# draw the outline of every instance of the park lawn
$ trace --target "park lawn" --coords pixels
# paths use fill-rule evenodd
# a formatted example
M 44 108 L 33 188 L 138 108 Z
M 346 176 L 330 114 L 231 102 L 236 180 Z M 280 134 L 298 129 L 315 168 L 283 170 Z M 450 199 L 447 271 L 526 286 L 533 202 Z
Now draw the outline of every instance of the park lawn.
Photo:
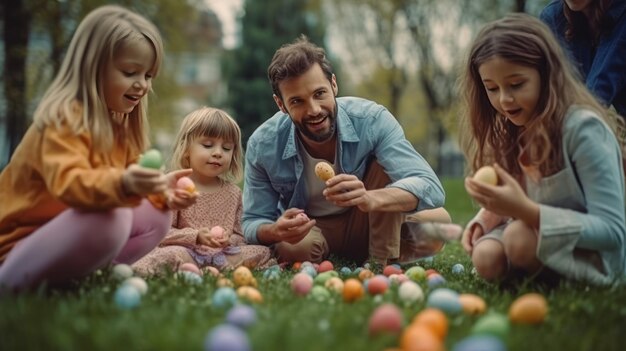
M 118 309 L 113 301 L 113 294 L 119 283 L 113 280 L 108 269 L 95 273 L 72 289 L 45 291 L 17 296 L 0 296 L 0 350 L 202 350 L 205 337 L 213 327 L 223 322 L 227 310 L 211 307 L 211 298 L 215 288 L 215 278 L 208 277 L 199 285 L 189 284 L 172 276 L 148 279 L 149 290 L 138 307 L 131 310 Z M 431 261 L 425 260 L 421 264 L 425 269 L 434 268 L 447 279 L 447 287 L 462 293 L 472 293 L 485 298 L 489 311 L 506 314 L 513 299 L 527 292 L 539 292 L 547 298 L 550 310 L 544 323 L 532 326 L 511 325 L 505 342 L 509 350 L 623 350 L 623 340 L 626 329 L 626 290 L 624 286 L 598 287 L 566 282 L 553 287 L 526 281 L 502 287 L 483 282 L 471 273 L 471 263 L 459 244 L 449 245 Z M 425 301 L 406 306 L 397 297 L 397 287 L 393 286 L 385 295 L 374 297 L 367 295 L 354 303 L 345 303 L 339 295 L 323 301 L 295 296 L 290 290 L 290 279 L 295 273 L 286 269 L 278 280 L 264 281 L 261 272 L 255 272 L 265 302 L 253 305 L 257 312 L 258 322 L 246 332 L 254 350 L 384 350 L 398 345 L 398 337 L 390 335 L 370 337 L 367 331 L 368 319 L 375 307 L 382 302 L 393 302 L 402 308 L 406 325 L 425 305 Z M 475 211 L 463 189 L 461 180 L 444 180 L 448 200 L 446 205 L 456 223 L 465 224 Z M 452 350 L 455 344 L 470 334 L 472 327 L 480 317 L 460 314 L 449 316 L 450 326 L 445 348 Z M 461 274 L 453 274 L 450 267 L 457 263 L 463 264 L 467 270 Z M 430 292 L 425 282 L 419 282 L 426 295 Z M 351 264 L 334 259 L 335 267 Z

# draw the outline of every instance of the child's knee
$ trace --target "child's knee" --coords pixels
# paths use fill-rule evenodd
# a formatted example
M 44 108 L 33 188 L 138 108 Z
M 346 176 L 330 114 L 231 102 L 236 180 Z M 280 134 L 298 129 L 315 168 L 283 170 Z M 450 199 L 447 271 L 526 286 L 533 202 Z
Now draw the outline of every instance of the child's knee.
M 536 256 L 536 252 L 537 238 L 534 230 L 521 221 L 515 221 L 508 226 L 504 231 L 503 236 L 503 241 L 505 253 L 512 265 L 516 267 L 525 268 L 533 264 L 537 261 Z
M 121 250 L 128 240 L 130 234 L 132 222 L 132 213 L 130 209 L 120 208 L 105 212 L 93 212 L 84 214 L 86 220 L 92 222 L 92 231 L 84 233 L 81 246 L 84 246 L 86 252 L 89 252 L 93 257 L 108 256 Z
M 472 260 L 478 274 L 484 279 L 492 281 L 501 278 L 506 273 L 507 267 L 507 261 L 502 244 L 495 240 L 484 240 L 476 245 L 472 253 Z

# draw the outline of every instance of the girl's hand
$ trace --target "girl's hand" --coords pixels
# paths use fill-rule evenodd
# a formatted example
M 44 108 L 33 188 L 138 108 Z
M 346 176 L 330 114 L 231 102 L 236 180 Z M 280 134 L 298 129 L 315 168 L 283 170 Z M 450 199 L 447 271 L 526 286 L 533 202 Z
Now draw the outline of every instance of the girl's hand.
M 461 243 L 466 252 L 471 256 L 473 251 L 474 246 L 477 240 L 484 235 L 482 226 L 477 223 L 473 223 L 473 224 L 465 229 L 462 235 Z
M 228 246 L 230 239 L 230 235 L 223 230 L 215 230 L 216 226 L 210 229 L 205 227 L 199 230 L 197 238 L 197 243 L 203 245 L 215 248 L 222 248 Z
M 481 207 L 498 215 L 519 218 L 524 216 L 534 202 L 528 198 L 521 186 L 511 175 L 498 165 L 494 164 L 500 183 L 496 186 L 479 182 L 468 176 L 465 180 L 465 188 L 468 193 Z
M 196 203 L 197 197 L 197 192 L 191 193 L 183 189 L 178 189 L 176 184 L 179 179 L 192 173 L 192 169 L 184 169 L 182 170 L 173 171 L 165 175 L 167 187 L 168 189 L 166 193 L 167 197 L 167 204 L 169 208 L 173 210 L 177 210 L 184 209 Z
M 167 183 L 166 176 L 161 171 L 154 169 L 139 166 L 138 164 L 131 164 L 124 172 L 122 178 L 122 186 L 127 195 L 134 195 L 145 196 L 151 194 L 163 193 L 167 188 Z

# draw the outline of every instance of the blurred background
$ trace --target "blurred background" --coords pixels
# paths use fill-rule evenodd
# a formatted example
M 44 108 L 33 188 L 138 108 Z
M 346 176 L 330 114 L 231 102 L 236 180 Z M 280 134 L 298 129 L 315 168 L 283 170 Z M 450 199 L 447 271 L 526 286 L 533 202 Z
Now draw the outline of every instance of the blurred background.
M 408 138 L 441 177 L 461 177 L 464 171 L 464 160 L 457 143 L 457 119 L 459 110 L 456 87 L 459 64 L 476 32 L 485 23 L 510 12 L 526 12 L 536 16 L 550 0 L 195 0 L 137 0 L 115 1 L 91 0 L 2 0 L 0 7 L 0 65 L 0 169 L 4 167 L 32 119 L 32 113 L 60 65 L 66 48 L 80 20 L 92 9 L 106 3 L 120 4 L 146 16 L 160 29 L 165 41 L 166 57 L 162 71 L 154 84 L 149 106 L 152 143 L 167 155 L 181 120 L 187 113 L 201 106 L 211 106 L 225 109 L 237 120 L 244 133 L 244 143 L 255 128 L 277 111 L 266 75 L 267 67 L 276 49 L 304 34 L 317 44 L 326 48 L 337 75 L 340 96 L 355 95 L 373 100 L 387 107 L 401 123 Z

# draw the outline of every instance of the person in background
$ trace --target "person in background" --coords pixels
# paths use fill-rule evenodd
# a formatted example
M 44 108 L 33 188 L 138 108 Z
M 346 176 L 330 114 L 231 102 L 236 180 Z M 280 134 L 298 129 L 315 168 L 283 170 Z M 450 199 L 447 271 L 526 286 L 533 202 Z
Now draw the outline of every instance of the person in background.
M 626 117 L 626 0 L 556 0 L 545 6 L 539 17 L 547 24 L 563 46 L 582 75 L 588 89 L 606 106 L 613 106 L 622 119 Z
M 191 168 L 193 172 L 190 176 L 193 182 L 192 192 L 198 192 L 197 201 L 194 205 L 182 210 L 172 212 L 172 228 L 159 246 L 132 266 L 135 272 L 144 276 L 175 271 L 183 263 L 192 263 L 201 268 L 211 266 L 219 270 L 232 269 L 242 265 L 251 268 L 266 268 L 276 263 L 268 247 L 261 245 L 247 245 L 241 229 L 242 195 L 240 188 L 236 185 L 241 179 L 243 171 L 243 152 L 241 142 L 241 131 L 235 120 L 222 110 L 206 107 L 194 111 L 185 117 L 176 138 L 170 168 L 175 170 Z
M 386 108 L 371 101 L 354 97 L 338 97 L 338 84 L 324 50 L 303 37 L 278 49 L 268 67 L 268 75 L 279 111 L 256 129 L 248 141 L 245 166 L 243 229 L 248 242 L 273 246 L 279 262 L 309 261 L 318 263 L 332 254 L 361 263 L 369 258 L 377 263 L 408 262 L 416 258 L 410 244 L 412 231 L 401 239 L 401 226 L 409 214 L 415 222 L 450 222 L 450 217 L 443 207 L 445 196 L 441 183 L 432 169 L 406 138 L 400 124 Z M 335 176 L 321 181 L 314 170 L 319 162 L 326 162 Z M 442 226 L 427 225 L 425 231 L 443 230 Z
M 165 175 L 159 170 L 138 166 L 140 153 L 148 147 L 147 95 L 158 72 L 163 58 L 162 39 L 156 27 L 142 16 L 118 6 L 102 6 L 90 12 L 79 25 L 72 39 L 60 69 L 34 113 L 34 123 L 30 126 L 0 177 L 0 290 L 23 291 L 47 282 L 51 285 L 62 284 L 84 276 L 111 263 L 133 263 L 154 248 L 166 234 L 170 226 L 170 212 L 158 209 L 146 199 L 149 195 L 166 193 L 165 204 L 171 208 L 183 208 L 192 204 L 196 199 L 185 192 L 174 190 L 177 179 L 189 174 L 191 170 L 183 170 Z
M 487 184 L 469 177 L 464 181 L 467 192 L 482 208 L 467 226 L 461 240 L 480 276 L 491 281 L 518 276 L 540 277 L 550 280 L 561 277 L 598 284 L 609 284 L 624 276 L 626 268 L 626 234 L 624 184 L 620 147 L 613 129 L 615 121 L 578 78 L 556 39 L 547 26 L 537 18 L 524 14 L 512 14 L 486 25 L 479 33 L 471 46 L 462 79 L 461 90 L 464 96 L 463 130 L 469 131 L 463 143 L 473 172 L 486 165 L 494 165 L 499 181 L 497 185 Z

